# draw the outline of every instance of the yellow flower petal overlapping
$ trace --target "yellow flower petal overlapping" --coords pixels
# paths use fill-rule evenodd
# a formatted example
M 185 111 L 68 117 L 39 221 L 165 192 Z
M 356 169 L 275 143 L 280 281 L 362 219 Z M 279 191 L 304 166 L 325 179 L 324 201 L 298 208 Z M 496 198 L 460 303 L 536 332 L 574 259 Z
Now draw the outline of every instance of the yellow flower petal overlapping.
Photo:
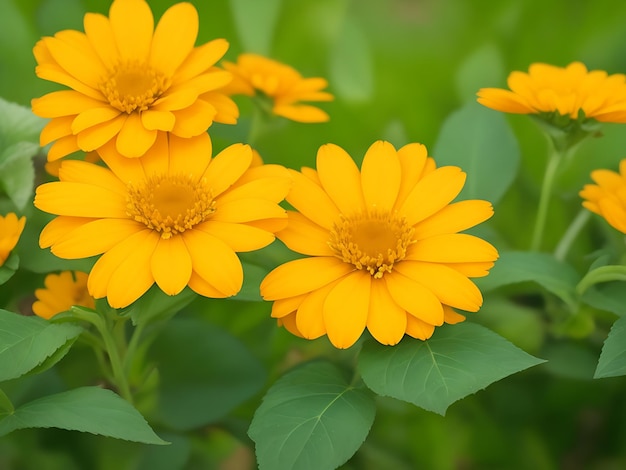
M 521 114 L 557 113 L 575 120 L 579 118 L 579 112 L 583 111 L 585 118 L 592 118 L 600 122 L 609 122 L 622 123 L 626 122 L 626 75 L 620 74 L 608 75 L 606 71 L 598 70 L 588 71 L 585 65 L 579 62 L 573 62 L 564 68 L 542 63 L 531 64 L 528 72 L 514 71 L 509 75 L 507 83 L 510 90 L 495 88 L 481 88 L 478 93 L 478 102 L 487 107 L 503 112 Z
M 607 169 L 601 169 L 595 170 L 591 173 L 591 177 L 596 184 L 591 184 L 585 185 L 579 195 L 584 199 L 583 206 L 593 212 L 600 215 L 613 227 L 626 235 L 626 159 L 620 161 L 619 172 L 612 171 Z
M 286 225 L 287 215 L 278 203 L 283 200 L 291 184 L 289 173 L 284 167 L 276 165 L 251 166 L 253 155 L 250 146 L 239 144 L 231 145 L 212 158 L 211 138 L 205 133 L 197 137 L 185 139 L 172 135 L 160 134 L 155 144 L 155 150 L 142 158 L 130 159 L 120 156 L 113 141 L 103 146 L 99 153 L 108 168 L 78 160 L 64 160 L 59 172 L 60 181 L 43 184 L 36 189 L 35 204 L 39 209 L 57 215 L 43 230 L 40 236 L 40 245 L 62 258 L 71 259 L 100 255 L 89 275 L 88 290 L 94 298 L 106 297 L 113 308 L 125 307 L 140 297 L 155 283 L 167 294 L 176 295 L 188 286 L 200 295 L 217 298 L 233 296 L 241 289 L 243 276 L 242 266 L 235 253 L 259 249 L 271 243 L 275 238 L 273 233 Z
M 18 242 L 25 225 L 26 219 L 24 216 L 18 219 L 17 215 L 11 212 L 4 216 L 0 216 L 0 267 L 5 263 L 11 252 L 14 249 Z
M 462 321 L 464 317 L 453 309 L 476 312 L 482 304 L 482 294 L 469 278 L 487 275 L 498 255 L 494 247 L 480 238 L 460 232 L 491 218 L 493 210 L 489 202 L 481 200 L 454 201 L 464 185 L 466 175 L 456 166 L 437 167 L 422 144 L 413 143 L 396 150 L 389 142 L 377 141 L 366 152 L 360 171 L 349 154 L 334 144 L 323 145 L 317 153 L 317 170 L 291 171 L 294 184 L 286 200 L 297 210 L 288 212 L 289 224 L 276 236 L 292 250 L 307 256 L 281 265 L 267 275 L 261 285 L 261 293 L 265 300 L 273 301 L 272 316 L 294 334 L 311 340 L 326 334 L 335 347 L 346 348 L 354 344 L 366 328 L 381 343 L 391 345 L 398 343 L 405 334 L 420 339 L 429 339 L 437 325 Z
M 32 310 L 36 315 L 45 319 L 49 319 L 59 313 L 67 311 L 73 306 L 81 306 L 93 309 L 95 308 L 95 301 L 89 294 L 87 287 L 88 274 L 80 271 L 64 271 L 57 274 L 56 273 L 48 274 L 44 280 L 45 288 L 36 289 L 35 292 L 36 301 L 32 304 Z
M 322 90 L 328 86 L 327 81 L 322 78 L 303 78 L 299 72 L 289 66 L 265 57 L 255 54 L 248 53 L 239 55 L 236 63 L 223 61 L 223 67 L 234 74 L 233 81 L 225 87 L 224 91 L 230 94 L 242 94 L 253 96 L 258 93 L 272 100 L 272 113 L 294 121 L 309 123 L 318 122 L 324 122 L 329 120 L 328 114 L 317 107 L 300 103 L 304 102 L 329 101 L 333 100 L 333 95 Z
M 213 122 L 236 123 L 238 108 L 228 96 L 218 90 L 232 80 L 231 74 L 214 66 L 229 48 L 225 39 L 216 39 L 198 47 L 194 47 L 198 31 L 198 13 L 191 3 L 179 3 L 169 8 L 163 15 L 155 28 L 153 15 L 146 0 L 115 0 L 110 7 L 109 17 L 94 13 L 87 13 L 84 18 L 84 33 L 72 30 L 60 31 L 52 37 L 44 37 L 35 45 L 34 52 L 38 64 L 36 69 L 37 77 L 64 85 L 70 89 L 50 93 L 31 102 L 34 114 L 51 119 L 40 134 L 41 146 L 52 143 L 48 155 L 50 162 L 79 150 L 92 152 L 113 141 L 118 152 L 127 157 L 139 157 L 153 149 L 159 135 L 167 133 L 186 138 L 204 133 Z

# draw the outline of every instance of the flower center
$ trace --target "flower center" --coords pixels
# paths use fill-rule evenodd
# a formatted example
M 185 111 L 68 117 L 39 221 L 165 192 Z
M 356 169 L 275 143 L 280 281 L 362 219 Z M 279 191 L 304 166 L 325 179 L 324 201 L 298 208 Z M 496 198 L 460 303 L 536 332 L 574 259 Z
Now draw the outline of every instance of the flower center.
M 412 240 L 414 229 L 407 222 L 405 218 L 393 213 L 378 211 L 374 210 L 368 213 L 361 213 L 348 217 L 341 215 L 339 221 L 331 228 L 329 245 L 337 257 L 361 270 L 365 269 L 375 278 L 382 278 L 385 272 L 391 272 L 395 262 L 404 259 L 408 246 L 416 241 Z
M 163 239 L 168 239 L 172 236 L 183 232 L 208 219 L 215 211 L 215 201 L 212 196 L 210 188 L 206 184 L 204 180 L 196 181 L 187 176 L 179 175 L 158 175 L 148 179 L 137 186 L 128 184 L 127 209 L 128 216 L 138 222 L 145 224 L 147 228 L 158 231 Z
M 100 89 L 111 105 L 121 111 L 130 114 L 136 110 L 145 111 L 152 105 L 169 86 L 169 80 L 164 74 L 142 63 L 134 61 L 130 61 L 118 65 L 100 85 Z

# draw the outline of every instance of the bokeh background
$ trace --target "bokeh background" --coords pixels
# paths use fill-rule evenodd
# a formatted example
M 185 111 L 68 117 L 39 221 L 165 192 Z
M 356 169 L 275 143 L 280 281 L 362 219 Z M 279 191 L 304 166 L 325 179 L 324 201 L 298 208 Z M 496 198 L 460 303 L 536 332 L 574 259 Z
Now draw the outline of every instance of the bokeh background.
M 225 59 L 234 60 L 241 52 L 257 52 L 293 66 L 306 77 L 325 77 L 336 100 L 321 105 L 332 117 L 327 124 L 301 124 L 279 119 L 268 124 L 254 145 L 267 163 L 280 163 L 290 167 L 313 166 L 318 146 L 330 142 L 343 146 L 359 163 L 368 146 L 381 138 L 400 146 L 410 142 L 423 142 L 433 153 L 445 118 L 471 100 L 480 87 L 505 87 L 508 73 L 539 61 L 562 66 L 576 60 L 611 73 L 626 73 L 626 2 L 611 0 L 275 0 L 192 0 L 200 15 L 199 44 L 221 36 L 231 43 Z M 392 399 L 380 398 L 376 421 L 364 446 L 343 469 L 583 469 L 614 470 L 626 468 L 626 379 L 591 379 L 601 346 L 613 318 L 609 317 L 589 329 L 567 334 L 549 331 L 536 309 L 499 303 L 496 298 L 472 319 L 484 323 L 532 354 L 552 360 L 543 365 L 504 380 L 452 406 L 444 418 Z M 0 0 L 0 97 L 28 107 L 31 99 L 58 88 L 35 77 L 32 48 L 38 38 L 65 29 L 82 29 L 82 17 L 87 10 L 107 14 L 110 0 Z M 546 141 L 528 116 L 507 116 L 521 149 L 521 166 L 514 184 L 496 207 L 496 215 L 488 224 L 493 240 L 499 249 L 527 249 L 546 156 Z M 268 320 L 269 304 L 241 302 L 238 312 L 230 312 L 230 305 L 216 302 L 210 313 L 211 320 L 238 336 L 263 362 L 272 378 L 291 362 L 328 351 L 326 340 L 310 343 L 293 339 Z M 23 469 L 87 468 L 85 462 L 106 469 L 118 464 L 112 455 L 133 445 L 65 432 L 20 432 L 0 446 L 0 453 L 30 454 L 20 460 Z M 577 194 L 596 167 L 616 169 L 620 159 L 626 157 L 626 128 L 616 124 L 603 126 L 603 138 L 589 140 L 560 173 L 546 240 L 546 248 L 552 248 L 581 206 Z M 203 430 L 184 452 L 174 449 L 185 468 L 247 469 L 255 467 L 245 434 L 245 422 L 258 403 L 260 394 L 236 412 L 230 422 Z M 238 99 L 243 114 L 239 126 L 216 125 L 210 130 L 216 149 L 247 139 L 251 103 Z M 574 252 L 592 253 L 607 234 L 607 228 L 594 219 L 590 232 L 577 242 Z M 149 0 L 157 19 L 176 0 Z M 584 267 L 583 255 L 571 262 Z

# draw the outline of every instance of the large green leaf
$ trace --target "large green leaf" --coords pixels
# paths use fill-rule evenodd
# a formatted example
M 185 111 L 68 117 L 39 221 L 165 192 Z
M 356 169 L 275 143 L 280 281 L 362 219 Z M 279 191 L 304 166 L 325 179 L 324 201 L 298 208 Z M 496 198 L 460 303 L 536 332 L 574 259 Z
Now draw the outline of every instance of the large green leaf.
M 127 402 L 110 390 L 97 387 L 84 387 L 44 397 L 18 407 L 14 412 L 0 419 L 0 436 L 18 429 L 31 428 L 57 428 L 91 433 L 121 439 L 151 444 L 168 444 L 156 435 L 138 411 Z
M 587 303 L 593 307 L 611 312 L 621 316 L 626 315 L 626 289 L 623 281 L 615 281 L 613 282 L 608 282 L 592 286 L 585 291 L 582 297 L 583 302 Z
M 257 459 L 260 469 L 279 470 L 286 469 L 315 470 L 335 468 L 347 461 L 358 449 L 368 434 L 375 415 L 375 406 L 373 398 L 367 390 L 350 384 L 342 372 L 334 365 L 328 362 L 316 361 L 297 367 L 280 378 L 268 391 L 256 412 L 249 430 L 250 437 L 255 441 Z
M 428 341 L 419 341 L 407 337 L 398 345 L 391 347 L 382 345 L 372 340 L 366 342 L 359 356 L 359 369 L 367 386 L 380 395 L 389 396 L 412 403 L 424 409 L 444 415 L 448 407 L 457 400 L 483 389 L 494 382 L 545 361 L 534 357 L 521 350 L 505 339 L 488 329 L 476 324 L 466 323 L 438 328 Z
M 439 166 L 448 165 L 458 166 L 467 173 L 466 184 L 459 197 L 463 199 L 485 199 L 495 204 L 501 198 L 513 181 L 517 173 L 520 153 L 517 141 L 504 116 L 500 113 L 487 109 L 472 101 L 459 110 L 451 114 L 443 124 L 432 154 Z
M 261 389 L 265 380 L 265 372 L 259 361 L 245 348 L 243 344 L 226 332 L 204 321 L 192 318 L 175 317 L 168 323 L 166 328 L 152 345 L 149 353 L 158 368 L 161 379 L 157 415 L 162 422 L 176 430 L 188 430 L 214 422 L 228 414 L 232 409 L 251 397 Z
M 626 375 L 626 317 L 620 317 L 613 325 L 606 340 L 605 340 L 595 374 L 593 378 L 600 378 Z
M 34 188 L 35 172 L 32 157 L 36 155 L 39 150 L 39 145 L 29 142 L 19 142 L 1 150 L 0 151 L 0 185 L 5 193 L 7 194 L 16 207 L 22 210 L 31 199 Z
M 576 309 L 577 296 L 576 287 L 579 277 L 577 273 L 570 265 L 558 260 L 551 255 L 546 253 L 514 251 L 501 252 L 499 258 L 487 277 L 475 280 L 482 291 L 488 291 L 502 286 L 525 282 L 534 282 L 538 284 L 559 297 L 571 307 L 572 311 Z
M 0 151 L 3 152 L 8 147 L 19 142 L 25 142 L 38 143 L 40 131 L 46 123 L 46 120 L 35 116 L 29 108 L 10 102 L 0 98 Z M 4 161 L 5 154 L 1 153 L 0 163 Z
M 70 323 L 58 324 L 52 323 L 37 317 L 28 317 L 0 309 L 0 382 L 16 378 L 34 369 L 60 349 L 69 341 L 73 341 L 83 330 L 80 326 Z

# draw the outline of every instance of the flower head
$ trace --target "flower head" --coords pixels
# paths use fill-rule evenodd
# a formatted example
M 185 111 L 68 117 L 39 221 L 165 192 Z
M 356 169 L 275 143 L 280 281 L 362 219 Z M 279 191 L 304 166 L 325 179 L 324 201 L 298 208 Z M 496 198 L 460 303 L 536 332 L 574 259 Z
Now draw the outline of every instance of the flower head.
M 88 274 L 77 271 L 64 271 L 58 274 L 48 274 L 44 281 L 45 289 L 35 289 L 35 296 L 37 299 L 32 306 L 32 310 L 36 315 L 45 319 L 49 319 L 59 313 L 67 311 L 73 306 L 81 306 L 93 309 L 95 306 L 95 300 L 88 294 L 87 285 Z
M 594 170 L 590 175 L 596 184 L 586 184 L 579 195 L 584 199 L 583 206 L 593 212 L 600 215 L 613 227 L 626 235 L 626 158 L 620 162 L 619 173 L 605 169 Z
M 52 161 L 79 150 L 88 151 L 96 150 L 112 140 L 119 153 L 127 157 L 140 157 L 154 147 L 158 135 L 167 133 L 186 138 L 204 133 L 213 121 L 235 123 L 239 111 L 231 99 L 217 90 L 232 79 L 231 74 L 213 66 L 226 52 L 229 43 L 222 39 L 217 39 L 198 47 L 194 47 L 198 31 L 198 14 L 192 3 L 179 3 L 166 10 L 155 29 L 152 12 L 146 0 L 114 0 L 108 18 L 100 14 L 87 13 L 84 18 L 85 33 L 69 30 L 59 32 L 53 37 L 45 37 L 36 44 L 34 52 L 38 65 L 35 71 L 40 78 L 67 86 L 70 90 L 56 91 L 32 101 L 33 113 L 51 119 L 40 135 L 41 146 L 53 142 L 47 158 Z
M 17 244 L 25 225 L 26 220 L 25 216 L 18 219 L 16 213 L 9 213 L 5 216 L 0 216 L 0 267 L 5 263 L 11 252 Z
M 405 334 L 422 339 L 430 338 L 436 326 L 462 321 L 464 317 L 453 310 L 477 311 L 482 303 L 481 293 L 469 278 L 487 275 L 498 255 L 492 245 L 472 235 L 458 233 L 488 219 L 493 213 L 491 203 L 479 199 L 451 203 L 464 186 L 465 174 L 456 166 L 436 168 L 424 145 L 413 143 L 396 150 L 390 143 L 380 141 L 373 144 L 366 153 L 360 171 L 350 156 L 338 146 L 330 144 L 320 147 L 317 156 L 317 171 L 305 168 L 300 172 L 292 171 L 294 185 L 286 200 L 298 211 L 288 211 L 288 226 L 276 234 L 290 249 L 308 257 L 285 263 L 268 274 L 261 284 L 261 294 L 267 300 L 273 301 L 272 316 L 294 334 L 311 339 L 327 334 L 333 345 L 340 348 L 352 346 L 366 327 L 377 341 L 391 345 L 398 343 Z
M 334 98 L 330 93 L 322 91 L 327 85 L 327 81 L 322 78 L 304 78 L 295 70 L 289 66 L 255 54 L 241 54 L 236 63 L 226 62 L 222 64 L 225 69 L 233 73 L 235 79 L 223 90 L 230 94 L 244 94 L 250 96 L 261 95 L 261 99 L 269 99 L 269 111 L 274 114 L 294 121 L 310 123 L 329 121 L 329 116 L 319 108 L 309 105 L 300 104 L 301 101 L 330 101 Z
M 93 298 L 106 297 L 113 308 L 125 307 L 140 297 L 155 283 L 167 294 L 176 295 L 187 285 L 198 294 L 216 298 L 234 296 L 241 288 L 243 275 L 241 264 L 235 252 L 256 250 L 274 241 L 274 232 L 286 225 L 286 213 L 278 204 L 285 196 L 291 183 L 287 170 L 277 164 L 250 168 L 253 153 L 248 145 L 234 144 L 211 159 L 211 141 L 205 132 L 196 138 L 183 139 L 173 135 L 156 140 L 157 151 L 138 159 L 127 159 L 116 153 L 114 143 L 107 144 L 98 152 L 109 168 L 77 160 L 64 160 L 59 173 L 60 181 L 43 184 L 36 189 L 35 206 L 58 216 L 45 227 L 40 236 L 40 245 L 62 258 L 74 259 L 101 255 L 89 274 L 88 289 Z

